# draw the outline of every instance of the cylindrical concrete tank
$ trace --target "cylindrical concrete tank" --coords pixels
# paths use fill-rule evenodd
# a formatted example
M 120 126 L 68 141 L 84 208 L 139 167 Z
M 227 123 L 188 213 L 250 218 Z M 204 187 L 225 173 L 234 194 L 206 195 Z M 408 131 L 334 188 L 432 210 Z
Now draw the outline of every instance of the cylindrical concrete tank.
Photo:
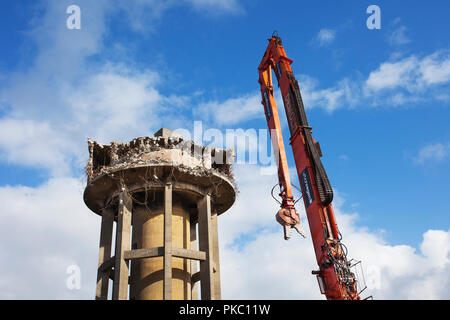
M 133 277 L 130 282 L 130 298 L 141 300 L 159 300 L 163 299 L 163 257 L 154 257 L 133 261 L 131 268 Z M 163 247 L 164 243 L 164 203 L 160 203 L 151 208 L 143 206 L 135 206 L 133 214 L 133 225 L 132 242 L 133 248 L 144 248 Z M 179 248 L 190 249 L 190 214 L 181 201 L 173 203 L 172 212 L 172 246 Z M 172 261 L 172 298 L 176 300 L 191 300 L 190 262 L 186 259 L 174 257 Z
M 89 140 L 90 159 L 86 169 L 88 180 L 83 199 L 89 208 L 102 217 L 96 299 L 108 299 L 108 279 L 113 279 L 112 299 L 197 299 L 201 290 L 201 299 L 220 299 L 220 269 L 218 247 L 217 216 L 224 212 L 234 203 L 236 192 L 231 173 L 231 164 L 234 158 L 233 151 L 204 147 L 185 140 L 166 129 L 162 129 L 152 137 L 137 138 L 130 142 L 105 145 Z M 114 225 L 116 229 L 115 247 L 112 238 Z

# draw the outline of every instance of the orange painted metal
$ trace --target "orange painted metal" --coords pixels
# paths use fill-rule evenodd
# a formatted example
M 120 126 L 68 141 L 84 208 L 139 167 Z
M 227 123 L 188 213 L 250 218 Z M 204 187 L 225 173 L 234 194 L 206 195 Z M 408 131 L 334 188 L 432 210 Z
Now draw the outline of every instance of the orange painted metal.
M 312 271 L 318 278 L 321 289 L 328 299 L 338 299 L 359 300 L 355 278 L 350 269 L 350 264 L 347 260 L 340 237 L 331 201 L 323 200 L 318 183 L 317 161 L 312 156 L 311 148 L 307 142 L 307 135 L 311 133 L 301 99 L 295 100 L 293 96 L 296 89 L 299 97 L 300 91 L 291 68 L 292 61 L 287 57 L 279 36 L 272 36 L 262 60 L 258 68 L 261 93 L 268 126 L 271 132 L 272 145 L 278 160 L 278 178 L 282 191 L 280 195 L 282 199 L 281 209 L 277 215 L 277 222 L 289 224 L 299 223 L 298 214 L 295 210 L 288 168 L 278 112 L 273 93 L 272 74 L 273 69 L 278 81 L 281 92 L 291 134 L 290 142 L 301 187 L 317 263 L 320 271 Z

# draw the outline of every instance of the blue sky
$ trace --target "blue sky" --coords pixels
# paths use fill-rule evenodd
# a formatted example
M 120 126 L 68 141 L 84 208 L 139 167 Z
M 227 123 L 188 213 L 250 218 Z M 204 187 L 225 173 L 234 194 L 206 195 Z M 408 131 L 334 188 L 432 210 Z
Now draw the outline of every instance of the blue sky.
M 447 14 L 450 8 L 448 1 L 423 2 L 379 1 L 249 1 L 228 0 L 142 1 L 72 1 L 2 2 L 0 13 L 0 152 L 0 197 L 6 201 L 4 214 L 18 230 L 27 230 L 27 222 L 14 217 L 28 207 L 48 215 L 48 223 L 37 228 L 36 237 L 67 224 L 77 223 L 82 233 L 89 224 L 91 241 L 72 255 L 63 250 L 48 253 L 64 267 L 67 260 L 82 265 L 91 278 L 95 267 L 99 220 L 80 203 L 71 209 L 70 217 L 51 222 L 59 210 L 57 204 L 38 208 L 30 201 L 39 194 L 51 199 L 61 186 L 73 186 L 71 203 L 81 202 L 83 168 L 88 156 L 86 140 L 89 136 L 106 144 L 113 140 L 126 141 L 138 136 L 152 135 L 160 127 L 193 129 L 194 121 L 202 121 L 203 129 L 265 129 L 266 125 L 259 91 L 257 68 L 273 31 L 278 31 L 301 88 L 314 136 L 321 144 L 327 173 L 337 193 L 338 223 L 349 230 L 349 240 L 365 236 L 389 252 L 406 251 L 404 263 L 439 261 L 430 272 L 442 276 L 448 268 L 449 233 L 450 147 L 450 57 Z M 268 211 L 262 206 L 254 215 L 261 215 L 261 222 L 227 235 L 226 228 L 244 222 L 235 217 L 253 204 L 247 197 L 270 198 L 270 186 L 276 183 L 276 176 L 260 176 L 257 164 L 236 167 L 236 178 L 243 191 L 229 218 L 223 217 L 224 256 L 233 260 L 241 253 L 253 258 L 251 250 L 268 240 L 257 235 L 261 229 L 282 236 L 272 216 L 277 205 Z M 67 30 L 65 9 L 73 3 L 81 7 L 81 30 Z M 381 30 L 369 30 L 366 26 L 367 6 L 377 4 L 381 10 Z M 394 275 L 414 273 L 412 269 L 391 269 L 384 264 L 381 268 L 393 283 L 402 283 L 407 299 L 407 279 Z M 43 297 L 86 298 L 92 294 L 89 288 L 76 294 L 56 287 Z M 12 289 L 11 297 L 40 297 L 38 293 Z M 429 297 L 449 298 L 449 291 L 429 291 Z M 416 288 L 430 288 L 433 281 L 425 276 Z M 354 247 L 362 260 L 371 247 Z M 231 286 L 226 291 L 232 299 L 242 289 Z M 386 287 L 372 289 L 381 296 L 390 298 Z M 427 244 L 431 242 L 440 245 L 441 257 Z M 74 231 L 68 243 L 75 243 L 80 236 Z M 75 222 L 79 210 L 85 212 L 82 222 Z M 283 119 L 285 144 L 289 137 L 286 123 Z M 89 250 L 93 262 L 80 258 Z M 298 297 L 316 298 L 298 291 Z M 252 298 L 257 289 L 241 297 Z M 231 271 L 239 266 L 225 262 Z M 367 256 L 365 260 L 376 261 L 377 256 Z M 50 277 L 42 270 L 41 280 Z M 293 160 L 287 147 L 290 167 Z

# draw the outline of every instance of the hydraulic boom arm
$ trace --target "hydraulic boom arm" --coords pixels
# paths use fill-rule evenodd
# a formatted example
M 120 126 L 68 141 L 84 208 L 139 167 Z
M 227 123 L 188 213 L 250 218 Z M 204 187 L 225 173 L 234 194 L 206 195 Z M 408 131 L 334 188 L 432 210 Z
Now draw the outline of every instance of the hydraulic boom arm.
M 319 146 L 312 136 L 312 129 L 308 123 L 298 83 L 293 74 L 291 67 L 293 61 L 287 58 L 281 40 L 276 34 L 269 39 L 269 44 L 258 68 L 262 100 L 269 129 L 271 133 L 271 139 L 278 166 L 278 177 L 281 190 L 280 195 L 282 199 L 281 208 L 276 215 L 276 219 L 284 228 L 285 240 L 290 238 L 290 228 L 295 228 L 300 234 L 304 235 L 300 225 L 299 216 L 295 209 L 278 112 L 273 93 L 272 70 L 274 70 L 281 92 L 291 135 L 290 142 L 292 148 L 306 211 L 316 258 L 320 270 L 313 272 L 317 277 L 321 291 L 329 299 L 360 299 L 357 291 L 355 275 L 350 271 L 350 263 L 347 259 L 345 246 L 341 242 L 341 236 L 336 223 L 332 205 L 333 191 L 320 158 L 322 155 Z

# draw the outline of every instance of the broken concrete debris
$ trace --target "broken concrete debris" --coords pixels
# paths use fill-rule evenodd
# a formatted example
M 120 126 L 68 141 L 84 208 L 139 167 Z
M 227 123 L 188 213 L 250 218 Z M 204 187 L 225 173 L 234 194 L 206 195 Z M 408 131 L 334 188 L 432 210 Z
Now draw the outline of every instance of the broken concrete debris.
M 174 166 L 181 171 L 188 172 L 193 175 L 208 176 L 214 172 L 219 173 L 233 180 L 231 167 L 235 157 L 233 149 L 222 149 L 199 145 L 190 140 L 185 140 L 180 136 L 168 129 L 162 128 L 152 137 L 142 137 L 136 138 L 129 142 L 123 143 L 115 141 L 108 145 L 102 144 L 94 140 L 88 139 L 89 155 L 89 160 L 86 169 L 88 183 L 98 176 L 104 174 L 119 170 L 133 167 L 150 166 L 158 166 L 167 165 Z

